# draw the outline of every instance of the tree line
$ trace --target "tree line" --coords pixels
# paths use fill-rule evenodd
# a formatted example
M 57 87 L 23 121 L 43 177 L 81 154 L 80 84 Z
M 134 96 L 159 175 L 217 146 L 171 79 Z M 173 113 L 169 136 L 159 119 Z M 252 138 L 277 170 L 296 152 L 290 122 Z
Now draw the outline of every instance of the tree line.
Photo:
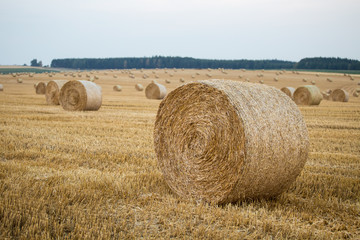
M 155 56 L 151 57 L 141 57 L 137 58 L 133 57 L 121 58 L 78 58 L 56 59 L 52 60 L 51 67 L 56 68 L 87 69 L 128 69 L 135 68 L 139 69 L 170 68 L 195 68 L 202 69 L 206 68 L 245 69 L 322 69 L 345 70 L 360 70 L 360 62 L 356 60 L 343 59 L 339 58 L 307 58 L 303 59 L 299 62 L 286 61 L 280 60 L 228 60 L 206 59 L 199 59 L 187 57 L 174 57 Z

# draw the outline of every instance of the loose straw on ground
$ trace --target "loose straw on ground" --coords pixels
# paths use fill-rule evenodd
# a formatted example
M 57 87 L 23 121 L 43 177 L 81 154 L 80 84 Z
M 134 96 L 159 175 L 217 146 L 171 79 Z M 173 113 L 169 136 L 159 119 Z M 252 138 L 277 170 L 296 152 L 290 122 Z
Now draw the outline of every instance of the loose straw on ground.
M 294 93 L 294 100 L 297 105 L 319 105 L 321 101 L 323 98 L 321 93 L 318 87 L 313 85 L 306 85 L 296 89 Z
M 49 82 L 48 81 L 45 92 L 46 102 L 51 105 L 58 105 L 60 104 L 59 99 L 60 91 L 63 85 L 67 82 L 69 81 L 65 80 L 53 80 Z
M 156 119 L 154 131 L 154 144 L 159 166 L 167 183 L 172 190 L 181 197 L 187 199 L 202 200 L 213 203 L 227 203 L 245 199 L 266 198 L 278 195 L 284 191 L 292 184 L 303 168 L 308 155 L 309 143 L 306 125 L 298 108 L 292 100 L 280 91 L 270 86 L 226 80 L 205 80 L 197 82 L 186 84 L 172 91 L 160 104 Z
M 36 94 L 40 94 L 44 95 L 46 93 L 46 89 L 47 83 L 43 82 L 40 82 L 36 84 Z
M 349 93 L 346 91 L 342 89 L 336 89 L 331 93 L 330 97 L 333 101 L 344 102 L 348 102 L 349 98 Z
M 152 82 L 147 86 L 145 90 L 145 94 L 148 99 L 162 99 L 166 96 L 167 92 L 167 91 L 165 86 L 155 82 Z
M 287 95 L 292 99 L 293 99 L 293 95 L 295 91 L 295 88 L 291 87 L 284 87 L 280 89 L 282 90 L 281 91 L 285 93 Z
M 87 111 L 91 110 L 96 111 L 101 107 L 102 103 L 102 92 L 101 87 L 96 84 L 96 83 L 84 80 L 74 80 L 66 83 L 62 88 L 60 94 L 61 104 L 63 109 L 71 111 Z

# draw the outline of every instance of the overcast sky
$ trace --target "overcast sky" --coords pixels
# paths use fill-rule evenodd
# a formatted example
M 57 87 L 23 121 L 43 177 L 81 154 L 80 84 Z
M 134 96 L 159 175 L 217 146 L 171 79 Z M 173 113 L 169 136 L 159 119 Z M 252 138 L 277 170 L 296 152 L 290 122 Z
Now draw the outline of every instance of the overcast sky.
M 52 59 L 63 58 L 149 57 L 154 55 L 192 57 L 214 59 L 275 59 L 297 61 L 305 57 L 342 57 L 360 60 L 360 0 L 127 0 L 0 0 L 0 65 L 29 64 L 32 59 L 42 60 L 44 64 L 50 64 Z

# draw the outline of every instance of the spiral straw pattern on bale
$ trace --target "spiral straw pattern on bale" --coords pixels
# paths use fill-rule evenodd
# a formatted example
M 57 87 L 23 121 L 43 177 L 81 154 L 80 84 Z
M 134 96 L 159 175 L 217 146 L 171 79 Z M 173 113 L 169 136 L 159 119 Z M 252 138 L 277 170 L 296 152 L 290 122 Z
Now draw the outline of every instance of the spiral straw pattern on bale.
M 167 91 L 165 86 L 155 82 L 152 82 L 147 86 L 145 90 L 145 94 L 148 99 L 162 99 L 166 96 L 167 92 Z
M 349 98 L 349 93 L 346 91 L 342 89 L 336 89 L 331 93 L 330 97 L 333 101 L 344 102 L 348 102 Z
M 300 173 L 306 161 L 309 145 L 307 129 L 300 111 L 293 101 L 279 90 L 265 85 L 238 82 L 227 80 L 205 80 L 184 85 L 171 92 L 160 104 L 156 119 L 154 131 L 154 144 L 159 166 L 167 183 L 172 190 L 182 198 L 200 200 L 213 203 L 228 203 L 240 200 L 275 196 L 287 189 Z
M 53 105 L 59 105 L 60 103 L 59 97 L 60 95 L 60 91 L 63 85 L 67 82 L 69 81 L 65 80 L 53 80 L 49 82 L 48 81 L 45 92 L 45 97 L 48 104 Z
M 60 94 L 61 102 L 63 109 L 71 111 L 87 111 L 91 110 L 96 111 L 101 107 L 102 103 L 102 92 L 101 87 L 96 84 L 96 83 L 84 80 L 74 80 L 66 83 L 61 90 Z
M 136 84 L 135 87 L 136 90 L 139 91 L 143 91 L 144 88 L 142 84 Z
M 42 95 L 46 93 L 46 89 L 47 83 L 43 82 L 38 82 L 40 83 L 37 83 L 35 88 L 36 90 L 36 94 L 42 94 Z
M 294 100 L 297 105 L 319 105 L 323 97 L 318 87 L 313 85 L 304 85 L 306 86 L 299 87 L 295 90 L 294 95 Z
M 291 87 L 284 87 L 280 89 L 282 90 L 281 91 L 285 93 L 287 95 L 292 99 L 293 99 L 293 95 L 295 91 L 295 88 Z

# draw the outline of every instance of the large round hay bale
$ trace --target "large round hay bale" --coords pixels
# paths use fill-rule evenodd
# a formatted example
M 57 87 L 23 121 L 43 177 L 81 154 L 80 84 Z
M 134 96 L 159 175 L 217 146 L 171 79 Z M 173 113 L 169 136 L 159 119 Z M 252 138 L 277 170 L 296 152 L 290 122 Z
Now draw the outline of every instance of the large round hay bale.
M 138 91 L 143 91 L 144 88 L 143 85 L 138 83 L 138 84 L 135 85 L 135 89 Z
M 0 91 L 3 91 L 3 86 L 4 85 L 0 84 Z
M 172 91 L 160 104 L 155 122 L 154 135 L 154 143 L 159 167 L 163 173 L 166 182 L 175 193 L 184 198 L 207 201 L 213 203 L 227 203 L 245 199 L 250 199 L 276 196 L 288 188 L 294 181 L 301 171 L 307 158 L 309 146 L 308 133 L 304 120 L 298 108 L 292 100 L 278 90 L 270 86 L 226 80 L 205 80 L 197 82 L 186 84 Z
M 166 96 L 167 92 L 167 91 L 165 86 L 155 82 L 152 82 L 147 86 L 145 90 L 145 94 L 148 99 L 162 99 Z
M 119 85 L 115 85 L 113 88 L 114 91 L 122 91 L 122 87 Z
M 47 83 L 43 82 L 40 82 L 36 84 L 36 94 L 43 94 L 41 95 L 45 94 L 46 90 Z
M 293 95 L 295 91 L 295 88 L 291 87 L 284 87 L 280 89 L 282 90 L 281 91 L 285 93 L 287 95 L 292 99 L 293 99 Z
M 330 98 L 334 101 L 343 102 L 348 102 L 349 98 L 349 93 L 346 91 L 342 89 L 335 89 L 331 94 Z
M 323 98 L 321 93 L 318 87 L 313 85 L 304 85 L 306 86 L 299 87 L 295 90 L 294 95 L 293 93 L 295 103 L 298 105 L 319 105 L 321 101 Z
M 60 103 L 59 99 L 60 93 L 60 91 L 63 85 L 67 82 L 69 82 L 66 80 L 53 80 L 49 82 L 48 83 L 46 87 L 45 94 L 45 95 L 47 103 L 51 105 L 59 105 Z
M 83 111 L 92 110 L 96 111 L 101 107 L 102 103 L 102 92 L 101 87 L 96 84 L 96 83 L 84 80 L 73 80 L 66 83 L 62 88 L 60 94 L 61 104 L 63 109 L 71 111 Z

